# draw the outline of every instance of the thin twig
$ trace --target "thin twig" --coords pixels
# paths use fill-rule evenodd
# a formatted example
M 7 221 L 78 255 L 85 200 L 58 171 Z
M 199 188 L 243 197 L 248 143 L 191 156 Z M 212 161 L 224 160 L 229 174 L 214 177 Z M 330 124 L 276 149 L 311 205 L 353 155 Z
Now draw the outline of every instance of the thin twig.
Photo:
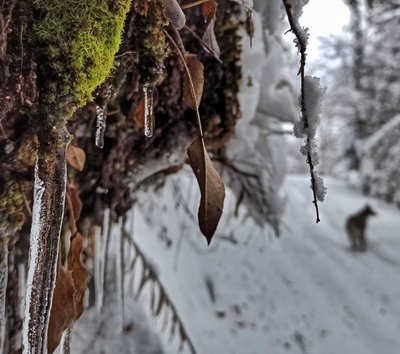
M 299 72 L 301 79 L 301 108 L 302 116 L 304 123 L 304 129 L 309 129 L 309 124 L 305 100 L 305 76 L 306 54 L 307 44 L 300 32 L 302 31 L 298 26 L 293 16 L 291 8 L 292 7 L 288 0 L 282 0 L 287 14 L 288 19 L 291 29 L 297 40 L 300 54 L 300 65 Z M 311 179 L 311 185 L 313 193 L 313 203 L 315 207 L 316 213 L 316 223 L 320 222 L 319 210 L 318 206 L 316 186 L 316 181 L 314 171 L 314 163 L 311 154 L 310 149 L 307 149 L 307 161 L 309 168 Z M 306 142 L 307 146 L 311 147 L 311 137 L 307 134 Z

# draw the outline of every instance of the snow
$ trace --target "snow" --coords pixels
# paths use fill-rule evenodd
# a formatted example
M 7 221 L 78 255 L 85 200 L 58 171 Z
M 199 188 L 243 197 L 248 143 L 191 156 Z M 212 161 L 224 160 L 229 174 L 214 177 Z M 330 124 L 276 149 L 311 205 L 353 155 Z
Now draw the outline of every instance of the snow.
M 306 134 L 310 139 L 314 139 L 316 134 L 317 128 L 320 121 L 320 117 L 322 109 L 322 99 L 325 92 L 325 88 L 320 87 L 320 79 L 316 77 L 304 76 L 304 98 L 307 117 L 307 121 L 308 125 L 305 127 L 304 117 L 296 123 L 294 127 L 294 132 L 296 137 L 304 137 Z
M 228 189 L 224 216 L 210 247 L 206 247 L 197 226 L 187 214 L 186 208 L 196 210 L 197 193 L 192 175 L 186 169 L 178 176 L 171 176 L 160 196 L 139 198 L 139 203 L 135 210 L 134 238 L 156 269 L 161 281 L 172 299 L 198 354 L 263 354 L 267 353 L 356 354 L 396 353 L 400 345 L 400 285 L 398 281 L 400 242 L 397 232 L 400 226 L 399 211 L 378 200 L 364 197 L 337 180 L 325 178 L 331 194 L 321 209 L 321 223 L 316 226 L 307 185 L 308 176 L 292 175 L 286 180 L 284 188 L 287 202 L 280 239 L 276 238 L 270 229 L 260 229 L 251 218 L 246 218 L 246 208 L 240 207 L 238 219 L 234 217 L 235 199 Z M 115 302 L 110 301 L 99 316 L 93 311 L 88 311 L 76 325 L 73 340 L 73 353 L 176 353 L 179 342 L 176 338 L 169 342 L 169 330 L 159 333 L 163 320 L 159 318 L 149 319 L 149 288 L 145 288 L 138 304 L 127 296 L 125 307 L 126 323 L 133 323 L 133 330 L 121 336 L 115 328 L 116 319 Z M 370 219 L 368 228 L 369 248 L 365 253 L 351 253 L 344 227 L 346 218 L 360 209 L 367 203 L 379 214 Z M 183 205 L 174 198 L 175 192 L 171 181 L 179 185 L 187 204 Z M 139 350 L 136 343 L 138 339 L 147 343 Z M 149 220 L 147 215 L 158 215 Z
M 308 42 L 309 35 L 308 28 L 302 26 L 299 21 L 303 13 L 303 6 L 307 4 L 309 0 L 288 0 L 287 2 L 291 5 L 291 9 L 290 9 L 293 16 L 293 20 L 294 22 L 293 24 L 294 28 L 293 28 L 299 36 L 301 41 L 305 47 L 307 46 Z M 298 39 L 297 38 L 293 41 L 295 42 L 298 49 L 300 52 L 300 47 L 301 43 L 298 43 Z
M 360 170 L 363 183 L 367 185 L 369 194 L 400 205 L 400 194 L 399 190 L 400 182 L 398 178 L 398 169 L 400 162 L 400 149 L 398 144 L 398 140 L 400 133 L 400 115 L 397 115 L 388 122 L 380 127 L 377 131 L 368 138 L 360 143 L 361 157 L 362 155 Z

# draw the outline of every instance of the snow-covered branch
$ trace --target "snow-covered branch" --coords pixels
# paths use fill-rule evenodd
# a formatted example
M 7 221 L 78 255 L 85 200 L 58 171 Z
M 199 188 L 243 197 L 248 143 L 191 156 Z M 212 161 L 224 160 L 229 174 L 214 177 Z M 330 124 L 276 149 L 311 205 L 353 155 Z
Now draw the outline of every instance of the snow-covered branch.
M 299 73 L 301 80 L 301 93 L 300 97 L 301 113 L 301 117 L 294 127 L 295 136 L 301 138 L 305 137 L 305 144 L 301 147 L 300 151 L 306 158 L 309 168 L 311 179 L 311 188 L 313 191 L 313 202 L 315 206 L 316 214 L 316 222 L 320 222 L 318 203 L 324 201 L 326 190 L 323 184 L 323 179 L 316 174 L 315 167 L 318 163 L 318 157 L 317 146 L 315 140 L 316 131 L 321 112 L 321 100 L 324 93 L 325 89 L 321 88 L 319 79 L 315 77 L 306 76 L 305 73 L 307 42 L 308 42 L 308 30 L 300 25 L 299 20 L 302 13 L 302 8 L 309 0 L 283 0 L 283 2 L 292 31 L 295 36 L 295 43 L 300 55 L 300 64 Z

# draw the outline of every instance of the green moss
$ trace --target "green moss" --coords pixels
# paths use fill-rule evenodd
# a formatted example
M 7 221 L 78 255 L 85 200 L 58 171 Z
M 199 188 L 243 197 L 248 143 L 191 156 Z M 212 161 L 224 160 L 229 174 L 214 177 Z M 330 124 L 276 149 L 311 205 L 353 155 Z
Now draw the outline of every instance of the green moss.
M 36 53 L 40 63 L 38 74 L 38 83 L 40 90 L 41 105 L 55 107 L 60 110 L 60 114 L 70 116 L 78 108 L 91 99 L 93 90 L 104 81 L 112 68 L 114 57 L 119 47 L 125 18 L 130 6 L 131 0 L 35 0 L 34 4 L 36 19 L 33 30 L 32 47 Z
M 1 195 L 0 200 L 0 235 L 5 236 L 10 235 L 21 227 L 25 221 L 24 208 L 24 198 L 18 184 L 9 181 L 4 185 L 5 193 Z

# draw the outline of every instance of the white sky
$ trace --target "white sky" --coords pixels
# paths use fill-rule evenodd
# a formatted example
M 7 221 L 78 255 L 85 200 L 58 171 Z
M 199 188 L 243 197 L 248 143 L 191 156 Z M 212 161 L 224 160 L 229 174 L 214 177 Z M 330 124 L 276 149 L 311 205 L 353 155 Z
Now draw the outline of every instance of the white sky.
M 310 35 L 308 48 L 307 50 L 308 58 L 311 62 L 319 57 L 319 41 L 318 37 L 341 33 L 343 27 L 349 23 L 350 15 L 348 8 L 344 3 L 343 0 L 310 0 L 303 10 L 303 15 L 300 21 L 303 26 L 309 28 Z

